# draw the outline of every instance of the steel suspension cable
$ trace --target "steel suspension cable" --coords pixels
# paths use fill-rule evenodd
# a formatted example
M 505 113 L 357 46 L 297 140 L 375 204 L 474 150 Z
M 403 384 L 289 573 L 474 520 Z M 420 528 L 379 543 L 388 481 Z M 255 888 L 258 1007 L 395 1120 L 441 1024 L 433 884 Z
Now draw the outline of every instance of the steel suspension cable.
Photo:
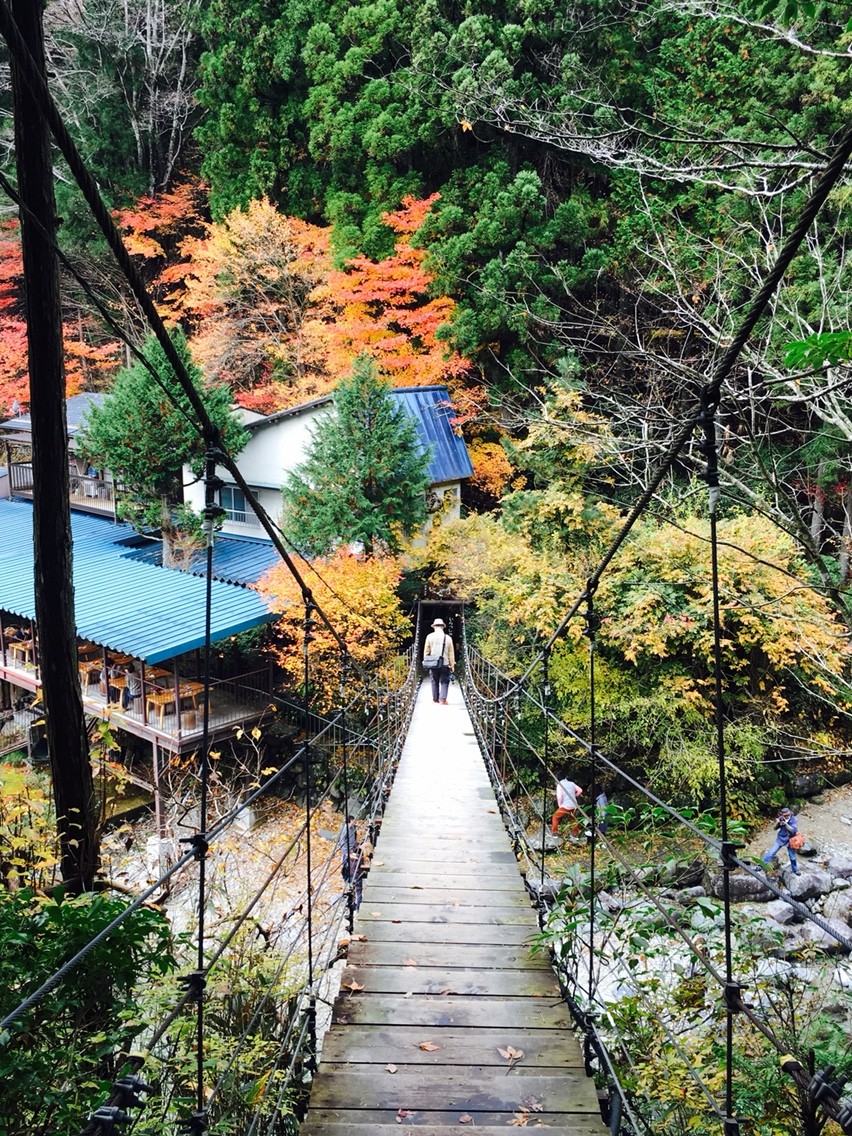
M 590 1029 L 596 990 L 595 969 L 596 860 L 598 823 L 597 812 L 598 783 L 595 656 L 596 646 L 597 616 L 594 605 L 594 589 L 589 586 L 587 592 L 586 632 L 588 640 L 589 702 L 589 735 L 591 762 L 591 780 L 589 808 L 591 812 L 591 826 L 589 901 L 589 955 L 587 999 L 588 1003 L 584 1042 L 587 1072 L 591 1066 Z
M 546 822 L 549 789 L 548 774 L 550 762 L 550 744 L 549 715 L 545 715 L 544 722 L 544 755 L 543 770 L 540 777 L 542 792 L 541 843 L 541 852 L 540 887 L 543 892 L 545 877 L 545 856 Z M 545 706 L 550 706 L 550 673 L 549 669 L 550 651 L 545 650 L 542 661 L 543 669 L 542 695 Z
M 721 853 L 724 923 L 725 976 L 724 997 L 726 1022 L 725 1059 L 725 1115 L 723 1129 L 725 1136 L 739 1136 L 739 1122 L 734 1115 L 734 1017 L 741 1003 L 741 986 L 734 981 L 733 968 L 730 873 L 736 866 L 736 846 L 730 843 L 728 829 L 728 804 L 725 759 L 724 704 L 722 666 L 722 634 L 720 604 L 717 517 L 720 496 L 715 416 L 718 403 L 707 396 L 702 407 L 703 447 L 706 463 L 703 479 L 707 482 L 709 498 L 713 639 L 714 709 L 719 789 L 719 800 L 722 847 Z

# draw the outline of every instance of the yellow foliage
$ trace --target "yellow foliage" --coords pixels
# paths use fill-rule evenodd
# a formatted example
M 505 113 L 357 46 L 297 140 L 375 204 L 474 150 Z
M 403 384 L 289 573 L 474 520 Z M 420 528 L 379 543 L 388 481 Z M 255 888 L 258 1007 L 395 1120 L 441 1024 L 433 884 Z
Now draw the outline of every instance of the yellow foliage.
M 346 645 L 354 664 L 367 668 L 377 668 L 402 645 L 412 629 L 410 620 L 401 609 L 396 591 L 401 575 L 400 561 L 391 557 L 363 558 L 341 549 L 327 557 L 313 561 L 317 574 L 306 572 L 313 595 Z M 274 567 L 257 585 L 273 611 L 282 613 L 276 628 L 275 656 L 295 688 L 302 687 L 304 676 L 303 642 L 305 609 L 301 590 L 284 564 Z M 328 628 L 315 617 L 316 624 L 312 631 L 309 651 L 310 685 L 317 708 L 328 708 L 338 705 L 341 670 L 341 652 Z
M 513 478 L 514 471 L 503 447 L 498 443 L 475 438 L 470 443 L 468 448 L 473 468 L 473 474 L 470 480 L 471 487 L 496 501 L 500 499 Z

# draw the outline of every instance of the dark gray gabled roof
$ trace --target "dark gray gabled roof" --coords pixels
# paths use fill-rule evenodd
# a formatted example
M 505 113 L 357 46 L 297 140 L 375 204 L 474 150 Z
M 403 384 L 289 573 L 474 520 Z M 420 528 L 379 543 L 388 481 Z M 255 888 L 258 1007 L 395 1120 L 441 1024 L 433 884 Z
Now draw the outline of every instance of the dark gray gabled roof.
M 67 430 L 69 437 L 77 433 L 81 427 L 88 412 L 92 406 L 101 406 L 106 396 L 100 392 L 86 392 L 66 399 Z M 31 434 L 31 417 L 29 413 L 25 413 L 0 422 L 0 431 L 17 432 Z

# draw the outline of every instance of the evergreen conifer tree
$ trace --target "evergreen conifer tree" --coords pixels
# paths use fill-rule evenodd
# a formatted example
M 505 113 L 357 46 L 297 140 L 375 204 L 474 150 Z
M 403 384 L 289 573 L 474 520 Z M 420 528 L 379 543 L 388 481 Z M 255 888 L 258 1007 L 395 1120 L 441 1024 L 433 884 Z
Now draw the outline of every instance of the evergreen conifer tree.
M 89 410 L 80 441 L 81 450 L 92 463 L 109 468 L 123 490 L 119 498 L 120 515 L 138 527 L 160 527 L 163 537 L 163 563 L 172 567 L 180 526 L 175 519 L 175 509 L 182 501 L 183 466 L 188 464 L 198 476 L 203 468 L 204 441 L 192 425 L 196 416 L 158 342 L 152 335 L 145 343 L 144 354 L 162 380 L 162 386 L 155 382 L 149 370 L 139 361 L 119 372 L 111 391 L 102 406 Z M 228 385 L 204 385 L 201 369 L 193 362 L 183 333 L 173 332 L 174 345 L 232 455 L 242 449 L 248 437 L 231 410 L 232 394 Z
M 379 551 L 396 553 L 426 517 L 426 499 L 430 453 L 422 447 L 415 422 L 395 400 L 388 384 L 379 378 L 374 362 L 365 354 L 356 360 L 352 376 L 339 384 L 334 396 L 333 412 L 316 424 L 304 463 L 290 475 L 283 491 L 287 530 L 302 551 L 321 556 L 345 543 L 360 543 L 368 556 Z

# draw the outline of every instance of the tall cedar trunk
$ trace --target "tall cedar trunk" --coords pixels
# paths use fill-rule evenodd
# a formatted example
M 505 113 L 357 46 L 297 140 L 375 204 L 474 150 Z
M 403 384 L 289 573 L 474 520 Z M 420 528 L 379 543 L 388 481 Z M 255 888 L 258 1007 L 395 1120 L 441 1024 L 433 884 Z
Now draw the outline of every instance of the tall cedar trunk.
M 18 183 L 25 208 L 20 212 L 27 319 L 33 452 L 35 597 L 46 726 L 60 843 L 62 879 L 72 892 L 92 887 L 98 860 L 93 783 L 78 674 L 73 596 L 69 469 L 65 404 L 65 387 L 58 263 L 51 243 L 57 228 L 50 141 L 47 129 L 17 67 L 13 63 L 12 74 Z M 44 68 L 42 4 L 27 0 L 12 0 L 12 13 L 39 67 Z

